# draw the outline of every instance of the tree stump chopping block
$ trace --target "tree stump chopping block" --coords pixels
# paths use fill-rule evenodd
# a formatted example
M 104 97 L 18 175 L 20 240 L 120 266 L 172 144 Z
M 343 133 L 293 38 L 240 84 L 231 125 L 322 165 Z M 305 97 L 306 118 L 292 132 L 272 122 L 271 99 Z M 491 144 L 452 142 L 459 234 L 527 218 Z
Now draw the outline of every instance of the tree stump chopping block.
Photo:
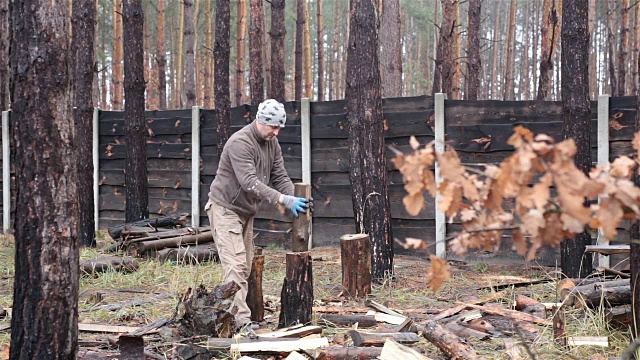
M 251 320 L 253 321 L 260 322 L 264 320 L 264 311 L 263 288 L 262 284 L 264 265 L 264 255 L 255 255 L 253 259 L 251 271 L 248 281 L 248 292 L 246 300 L 248 306 L 251 312 Z
M 298 253 L 286 253 L 286 274 L 282 288 L 281 295 L 281 310 L 279 320 L 279 328 L 287 327 L 296 324 L 307 324 L 311 322 L 312 316 L 312 309 L 314 297 L 313 290 L 312 259 L 309 252 L 302 252 Z
M 371 293 L 371 246 L 368 234 L 347 234 L 340 237 L 341 251 L 342 273 L 342 295 L 347 297 L 356 298 L 362 298 Z

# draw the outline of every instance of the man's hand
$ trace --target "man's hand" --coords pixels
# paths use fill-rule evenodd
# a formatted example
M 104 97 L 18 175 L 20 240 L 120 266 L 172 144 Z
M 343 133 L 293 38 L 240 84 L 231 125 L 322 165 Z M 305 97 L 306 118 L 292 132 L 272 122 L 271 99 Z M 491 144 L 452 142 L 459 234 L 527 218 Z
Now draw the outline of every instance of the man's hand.
M 306 212 L 309 206 L 309 199 L 302 198 L 286 195 L 281 195 L 279 199 L 280 204 L 281 204 L 286 208 L 292 212 L 295 217 L 299 217 L 299 212 Z

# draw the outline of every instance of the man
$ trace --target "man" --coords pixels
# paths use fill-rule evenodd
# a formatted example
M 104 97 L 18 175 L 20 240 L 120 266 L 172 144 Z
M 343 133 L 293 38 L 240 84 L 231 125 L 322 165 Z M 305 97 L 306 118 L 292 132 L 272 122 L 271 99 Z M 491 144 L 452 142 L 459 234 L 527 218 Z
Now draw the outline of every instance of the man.
M 224 273 L 224 282 L 234 281 L 241 287 L 234 297 L 234 304 L 238 310 L 235 316 L 237 330 L 251 332 L 250 310 L 246 302 L 247 290 L 247 280 L 250 274 L 254 252 L 253 233 L 253 220 L 261 202 L 265 201 L 273 206 L 282 205 L 297 217 L 299 212 L 305 212 L 309 205 L 309 199 L 294 197 L 294 186 L 286 172 L 280 146 L 276 138 L 286 121 L 286 113 L 282 104 L 270 98 L 260 104 L 254 121 L 231 136 L 224 147 L 219 163 L 215 178 L 210 187 L 209 200 L 205 208 L 210 221 L 211 227 Z

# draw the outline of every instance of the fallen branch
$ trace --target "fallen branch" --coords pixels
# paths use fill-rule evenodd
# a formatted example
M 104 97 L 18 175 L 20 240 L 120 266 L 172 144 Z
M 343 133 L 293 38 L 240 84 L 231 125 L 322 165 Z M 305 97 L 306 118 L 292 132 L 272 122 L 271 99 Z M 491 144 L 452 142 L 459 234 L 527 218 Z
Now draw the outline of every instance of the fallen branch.
M 430 342 L 436 346 L 449 357 L 454 360 L 478 360 L 480 359 L 475 351 L 467 344 L 465 340 L 445 330 L 434 321 L 430 321 L 425 326 L 425 330 L 422 335 Z

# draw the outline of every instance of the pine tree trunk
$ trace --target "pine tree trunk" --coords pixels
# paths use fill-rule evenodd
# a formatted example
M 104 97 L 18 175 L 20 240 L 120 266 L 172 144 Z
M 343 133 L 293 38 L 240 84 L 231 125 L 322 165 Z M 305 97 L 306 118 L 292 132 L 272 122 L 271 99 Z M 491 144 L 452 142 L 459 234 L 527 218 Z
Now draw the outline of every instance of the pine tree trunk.
M 563 132 L 563 139 L 574 138 L 578 150 L 574 158 L 577 168 L 588 174 L 592 166 L 590 141 L 591 131 L 588 70 L 589 52 L 588 11 L 588 0 L 564 0 L 562 20 L 562 72 Z M 572 239 L 562 242 L 561 260 L 563 275 L 572 278 L 583 278 L 592 272 L 592 263 L 591 256 L 584 256 L 585 246 L 591 244 L 591 236 L 586 231 Z
M 17 196 L 15 207 L 15 272 L 11 324 L 10 359 L 75 359 L 78 351 L 78 326 L 79 250 L 77 232 L 78 219 L 77 168 L 78 159 L 74 146 L 74 129 L 71 80 L 72 58 L 69 48 L 71 10 L 67 1 L 55 2 L 36 0 L 13 1 L 10 14 L 13 38 L 11 42 L 12 90 L 12 119 L 15 144 L 15 192 L 27 196 Z
M 265 93 L 268 95 L 272 94 L 271 89 L 271 43 L 268 30 L 267 29 L 267 23 L 266 8 L 263 3 L 262 9 L 263 9 L 262 19 L 263 17 L 263 26 L 262 30 L 263 38 L 262 56 L 264 65 L 264 73 L 265 77 L 264 79 Z
M 396 97 L 402 96 L 402 49 L 401 32 L 400 9 L 400 0 L 386 0 L 382 2 L 382 11 L 380 27 L 380 46 L 382 50 L 380 54 L 382 89 L 382 94 L 383 98 Z
M 151 81 L 153 72 L 152 65 L 153 64 L 150 58 L 151 55 L 150 46 L 151 48 L 150 41 L 151 32 L 149 28 L 150 24 L 145 21 L 143 31 L 144 37 L 143 44 L 144 54 L 143 61 L 144 67 L 144 77 L 147 81 L 145 83 L 145 88 L 147 107 L 149 109 L 158 109 L 155 105 L 154 83 Z
M 529 48 L 530 50 L 529 41 L 530 36 L 529 29 L 530 7 L 533 6 L 533 2 L 526 2 L 524 5 L 525 9 L 524 18 L 525 23 L 523 32 L 524 42 L 523 50 L 525 51 L 521 58 L 521 77 L 520 83 L 518 87 L 521 88 L 519 92 L 520 96 L 520 100 L 530 100 L 530 85 L 529 62 Z
M 158 101 L 159 99 L 158 107 L 161 111 L 167 108 L 166 83 L 166 72 L 165 31 L 165 0 L 159 0 L 157 6 L 157 32 L 156 55 L 158 74 Z
M 125 222 L 132 222 L 149 217 L 148 202 L 148 190 L 146 140 L 147 132 L 145 118 L 145 88 L 143 51 L 143 28 L 144 16 L 142 8 L 142 0 L 123 0 L 123 38 L 125 46 L 124 52 L 125 92 L 125 107 L 124 114 L 125 126 L 126 158 L 125 179 L 126 195 Z
M 304 0 L 296 0 L 296 10 L 297 8 L 296 16 L 295 48 L 294 52 L 295 56 L 294 71 L 294 100 L 299 102 L 302 96 L 303 58 L 303 41 L 304 23 L 305 19 L 304 14 Z
M 72 32 L 73 39 L 72 52 L 74 59 L 74 68 L 73 72 L 74 80 L 73 94 L 75 107 L 75 128 L 78 159 L 91 159 L 93 150 L 93 108 L 92 101 L 94 74 L 94 39 L 97 10 L 95 1 L 85 1 L 81 2 L 75 1 L 73 5 L 72 18 L 73 27 Z M 95 247 L 95 230 L 93 188 L 93 161 L 80 161 L 78 167 L 78 174 L 77 193 L 79 201 L 78 235 L 80 246 Z
M 247 9 L 246 0 L 238 0 L 237 5 L 237 17 L 236 40 L 236 56 L 235 97 L 235 104 L 238 106 L 245 103 L 245 89 L 246 85 L 245 80 L 245 42 L 247 18 Z
M 311 40 L 310 17 L 308 2 L 309 1 L 305 0 L 303 5 L 304 15 L 304 31 L 303 35 L 304 65 L 304 91 L 305 95 L 308 99 L 312 99 L 313 77 L 312 71 L 311 56 Z
M 170 45 L 169 72 L 169 87 L 170 95 L 168 99 L 168 106 L 172 108 L 177 108 L 176 104 L 178 100 L 177 101 L 176 88 L 176 80 L 177 76 L 176 63 L 177 56 L 176 53 L 177 41 L 175 32 L 175 22 L 174 17 L 170 17 L 170 26 L 169 33 Z
M 640 79 L 638 77 L 638 68 L 636 65 L 640 60 L 640 6 L 635 5 L 634 10 L 635 19 L 634 24 L 634 28 L 635 38 L 633 52 L 635 55 L 635 61 L 632 62 L 632 75 L 633 87 L 632 94 L 638 94 L 638 87 Z M 595 54 L 595 51 L 591 52 Z
M 212 9 L 211 2 L 214 0 L 205 0 L 205 4 L 204 8 L 205 14 L 205 48 L 204 52 L 205 56 L 204 75 L 204 81 L 203 87 L 204 89 L 203 102 L 204 108 L 213 109 L 213 92 L 212 88 L 213 82 L 212 80 L 213 48 L 212 19 Z
M 560 34 L 556 31 L 559 25 L 560 15 L 556 6 L 556 0 L 544 0 L 543 5 L 543 19 L 541 33 L 542 38 L 541 47 L 540 72 L 538 82 L 538 87 L 537 100 L 544 100 L 548 99 L 551 89 L 551 79 L 553 75 L 553 57 L 556 43 Z
M 112 110 L 122 110 L 123 102 L 123 41 L 122 8 L 122 0 L 113 0 L 113 40 L 112 63 Z
M 325 64 L 324 33 L 323 10 L 323 6 L 322 0 L 317 0 L 317 54 L 318 80 L 317 84 L 318 88 L 318 92 L 317 101 L 325 101 L 325 89 L 326 85 L 325 80 Z
M 384 130 L 378 54 L 379 48 L 374 4 L 368 0 L 351 0 L 350 5 L 350 21 L 349 44 L 358 44 L 358 46 L 348 46 L 346 93 L 346 107 L 349 126 L 350 178 L 352 185 L 352 198 L 357 233 L 366 233 L 371 237 L 372 251 L 372 278 L 380 280 L 393 273 L 393 239 L 390 220 L 390 205 L 387 190 L 385 150 L 384 145 Z
M 617 88 L 617 95 L 621 96 L 625 95 L 627 58 L 629 43 L 628 37 L 629 29 L 629 0 L 620 0 L 621 15 L 620 28 L 620 39 L 618 57 L 618 65 Z
M 594 29 L 595 20 L 596 16 L 596 0 L 590 0 L 588 18 L 589 16 L 589 31 L 591 39 L 590 42 L 591 49 L 589 59 L 589 88 L 590 98 L 596 100 L 598 95 L 597 88 L 597 81 L 598 77 L 597 73 L 596 52 L 596 35 Z
M 264 90 L 263 65 L 262 55 L 263 47 L 262 41 L 263 37 L 262 31 L 264 27 L 263 20 L 263 16 L 264 12 L 263 7 L 263 0 L 251 0 L 250 5 L 251 9 L 250 36 L 250 76 L 251 104 L 256 105 L 264 101 Z
M 443 13 L 439 46 L 439 50 L 441 54 L 441 63 L 440 68 L 442 83 L 442 92 L 451 97 L 453 93 L 453 79 L 454 75 L 453 42 L 454 32 L 456 31 L 455 26 L 453 3 L 458 0 L 442 0 L 442 9 Z
M 460 92 L 461 94 L 460 67 L 460 56 L 461 50 L 460 31 L 459 29 L 461 25 L 460 16 L 460 10 L 459 0 L 453 0 L 453 13 L 452 50 L 452 63 L 453 67 L 452 74 L 452 88 L 451 99 L 457 100 L 461 99 Z
M 284 40 L 286 32 L 285 23 L 285 0 L 271 0 L 271 29 L 270 33 L 271 39 L 271 74 L 272 78 L 271 87 L 271 92 L 269 97 L 281 102 L 285 102 L 285 67 Z
M 4 111 L 10 109 L 9 78 L 10 74 L 9 69 L 9 51 L 10 27 L 9 14 L 9 0 L 0 0 L 0 111 Z
M 517 5 L 516 0 L 511 0 L 507 42 L 506 46 L 507 50 L 507 61 L 504 79 L 503 98 L 505 100 L 513 100 L 514 79 L 515 57 L 515 25 L 516 9 Z
M 533 82 L 533 89 L 532 94 L 537 94 L 537 75 L 538 75 L 536 70 L 539 62 L 538 55 L 539 42 L 540 28 L 540 1 L 534 2 L 535 16 L 535 20 L 533 30 L 533 54 L 531 67 L 532 67 L 531 71 Z
M 339 26 L 336 25 L 341 23 L 341 12 L 339 11 L 338 4 L 334 2 L 334 14 L 333 18 L 335 22 L 332 42 L 331 53 L 330 69 L 329 92 L 329 96 L 328 100 L 335 100 L 337 97 L 338 68 L 339 41 Z
M 494 25 L 492 41 L 493 51 L 492 68 L 491 75 L 491 99 L 497 99 L 497 65 L 498 61 L 499 45 L 501 41 L 500 24 L 500 10 L 501 4 L 503 0 L 497 0 L 496 5 Z
M 465 96 L 467 100 L 478 100 L 478 92 L 480 88 L 480 72 L 482 67 L 480 53 L 480 42 L 479 35 L 480 33 L 481 0 L 469 0 L 468 21 L 468 40 L 467 47 L 468 65 L 466 86 L 467 90 Z
M 182 98 L 183 94 L 183 83 L 184 79 L 183 74 L 183 50 L 184 38 L 185 22 L 184 20 L 186 3 L 184 1 L 180 1 L 178 6 L 180 7 L 180 13 L 178 21 L 179 21 L 177 36 L 177 47 L 175 55 L 175 59 L 176 67 L 175 65 L 176 76 L 174 100 L 175 101 L 174 106 L 176 108 L 182 108 L 184 102 Z
M 230 54 L 230 7 L 229 0 L 217 0 L 216 5 L 216 20 L 214 54 L 215 65 L 214 72 L 214 87 L 215 109 L 215 115 L 217 127 L 217 153 L 219 159 L 224 146 L 230 135 L 230 125 L 231 121 L 230 116 L 229 62 Z
M 190 108 L 196 104 L 195 83 L 195 64 L 194 49 L 195 45 L 194 30 L 194 0 L 183 0 L 183 20 L 185 55 L 184 78 L 184 89 L 186 100 L 184 104 L 185 107 Z
M 632 302 L 633 324 L 640 324 L 640 301 L 636 300 L 640 298 L 640 268 L 640 243 L 637 241 L 631 241 L 630 248 L 630 259 L 631 277 L 630 282 L 633 300 Z M 636 134 L 640 129 L 640 91 L 636 86 L 636 109 L 635 128 Z M 631 227 L 630 232 L 630 238 L 635 239 L 640 239 L 640 221 L 636 220 Z M 640 335 L 640 329 L 636 326 L 631 326 L 631 341 L 637 340 Z M 635 186 L 640 186 L 640 176 L 636 173 L 633 178 Z M 637 73 L 640 73 L 640 62 L 633 65 Z

